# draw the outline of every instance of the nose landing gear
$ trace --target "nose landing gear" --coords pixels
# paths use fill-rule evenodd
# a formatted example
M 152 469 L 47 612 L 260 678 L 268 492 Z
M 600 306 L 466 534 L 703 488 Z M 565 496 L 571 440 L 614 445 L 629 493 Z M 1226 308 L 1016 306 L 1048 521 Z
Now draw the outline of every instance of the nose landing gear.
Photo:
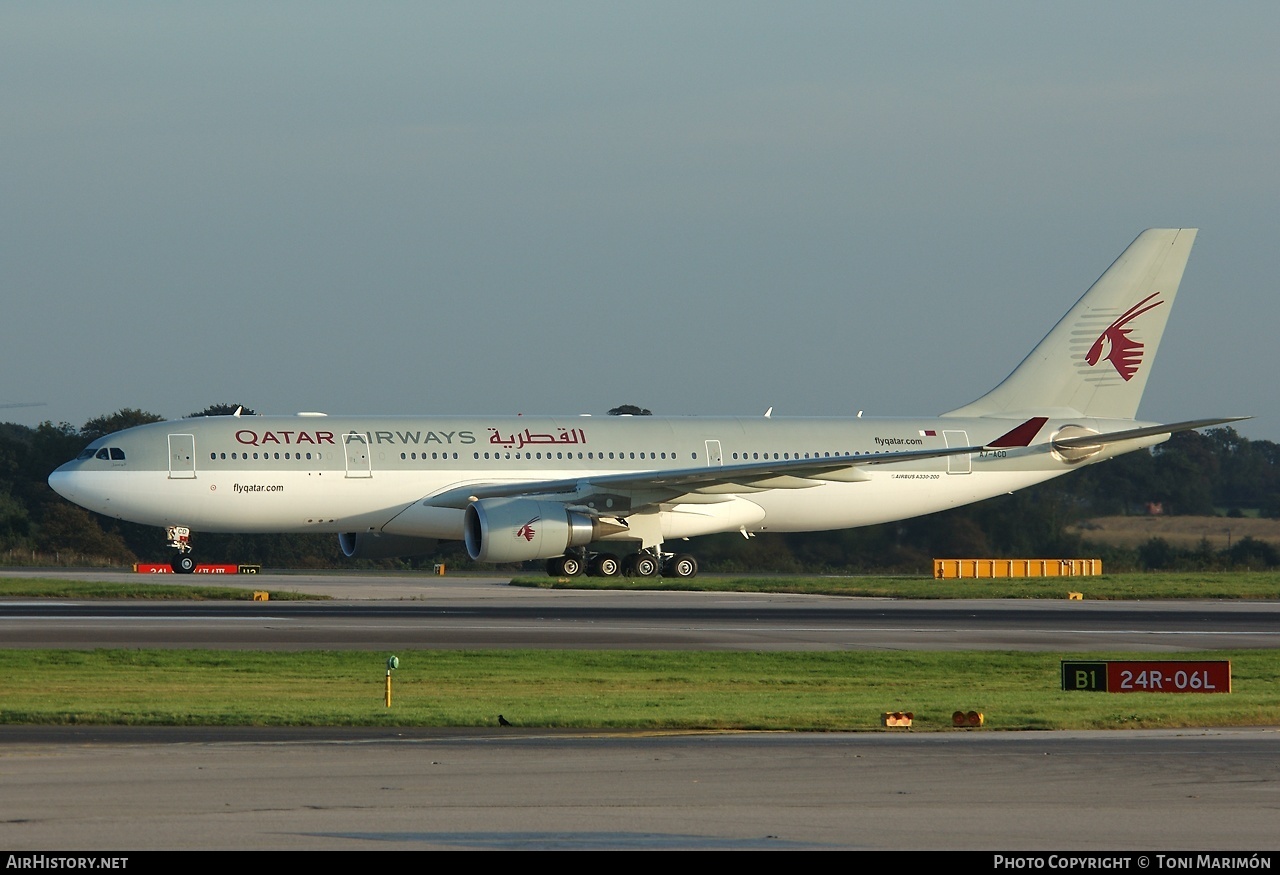
M 179 551 L 171 560 L 170 566 L 175 574 L 189 574 L 194 572 L 196 565 L 192 548 L 189 541 L 191 532 L 189 528 L 184 526 L 169 526 L 166 530 L 168 541 L 168 546 Z

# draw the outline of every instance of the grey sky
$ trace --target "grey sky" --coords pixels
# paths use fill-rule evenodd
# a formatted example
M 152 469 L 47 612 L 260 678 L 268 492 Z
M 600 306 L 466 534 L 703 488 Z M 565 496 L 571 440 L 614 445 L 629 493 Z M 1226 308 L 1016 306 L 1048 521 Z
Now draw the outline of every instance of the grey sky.
M 1002 379 L 1137 234 L 1152 225 L 1202 228 L 1139 415 L 1155 421 L 1254 413 L 1241 433 L 1279 441 L 1277 235 L 1280 217 L 1280 3 L 706 3 L 7 3 L 0 8 L 0 403 L 45 401 L 45 407 L 0 409 L 0 420 L 82 422 L 129 405 L 176 418 L 212 403 L 239 401 L 271 413 L 601 413 L 622 402 L 675 414 L 934 414 L 971 401 Z

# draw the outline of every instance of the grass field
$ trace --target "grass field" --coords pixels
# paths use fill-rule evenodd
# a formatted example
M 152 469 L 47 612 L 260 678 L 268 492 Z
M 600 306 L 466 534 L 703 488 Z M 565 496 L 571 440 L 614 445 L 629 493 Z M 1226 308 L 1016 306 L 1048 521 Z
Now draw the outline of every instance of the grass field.
M 1134 573 L 1081 577 L 1014 578 L 941 580 L 925 577 L 857 576 L 794 577 L 784 576 L 736 577 L 700 576 L 690 579 L 650 578 L 594 578 L 582 576 L 572 578 L 520 577 L 513 579 L 512 585 L 542 588 L 664 590 L 731 592 L 775 592 L 837 596 L 915 599 L 1026 598 L 1037 599 L 1066 599 L 1075 591 L 1087 600 L 1148 599 L 1280 599 L 1280 572 L 1266 572 L 1172 572 Z
M 7 578 L 0 575 L 0 597 L 108 599 L 187 600 L 253 600 L 254 591 L 246 588 L 178 585 L 152 582 L 148 577 L 136 583 L 81 581 L 52 578 Z M 291 591 L 271 590 L 264 585 L 262 590 L 267 592 L 270 600 L 299 600 L 324 599 L 328 597 L 303 594 Z
M 1087 600 L 1143 599 L 1280 599 L 1280 572 L 1150 572 L 1078 577 L 936 580 L 930 577 L 858 576 L 831 576 L 813 577 L 776 575 L 744 577 L 702 575 L 692 579 L 646 578 L 595 578 L 584 576 L 557 579 L 544 576 L 517 577 L 510 582 L 515 586 L 542 588 L 659 590 L 779 593 L 910 599 L 1022 598 L 1037 599 L 1066 599 L 1075 591 Z M 129 583 L 74 581 L 52 578 L 7 578 L 0 574 L 0 597 L 243 600 L 253 598 L 249 588 L 174 585 L 145 578 Z M 320 599 L 328 598 L 289 590 L 269 590 L 270 574 L 260 579 L 271 600 Z
M 1145 543 L 1152 538 L 1162 538 L 1173 546 L 1185 549 L 1195 549 L 1205 540 L 1214 551 L 1228 549 L 1246 536 L 1280 547 L 1280 520 L 1241 517 L 1193 516 L 1132 516 L 1105 517 L 1089 520 L 1070 530 L 1091 542 L 1131 548 Z
M 516 727 L 674 731 L 717 730 L 883 731 L 880 716 L 887 711 L 913 712 L 913 730 L 951 730 L 954 711 L 983 713 L 986 730 L 1037 730 L 1280 725 L 1280 650 L 1185 653 L 1180 659 L 1230 659 L 1234 690 L 1228 694 L 1116 694 L 1061 691 L 1060 659 L 1081 660 L 1082 654 L 962 652 L 864 652 L 789 653 L 526 651 L 419 651 L 399 653 L 391 707 L 385 706 L 385 653 L 337 652 L 270 653 L 258 652 L 101 650 L 90 652 L 0 651 L 0 724 L 31 724 L 428 726 L 443 727 L 494 726 L 501 713 Z M 1144 658 L 1136 654 L 1091 654 L 1090 658 Z
M 80 651 L 0 650 L 0 724 L 494 726 L 500 713 L 518 727 L 668 731 L 719 730 L 881 731 L 885 711 L 912 711 L 914 730 L 951 730 L 954 711 L 981 711 L 987 730 L 1022 730 L 1280 725 L 1280 649 L 1182 654 L 1178 659 L 1230 659 L 1235 687 L 1230 694 L 1113 694 L 1061 691 L 1060 661 L 1111 658 L 1142 659 L 1151 655 L 945 652 L 727 653 L 723 652 L 425 651 L 401 653 L 390 709 L 384 704 L 385 653 L 122 650 Z M 575 578 L 564 582 L 542 577 L 512 581 L 515 585 L 701 589 L 905 598 L 1064 598 L 1072 588 L 1099 599 L 1280 599 L 1280 573 L 1246 572 L 1218 574 L 1136 574 L 1078 578 L 936 581 L 930 578 L 828 577 L 696 578 L 690 581 Z M 245 589 L 176 586 L 148 581 L 124 584 L 0 578 L 0 596 L 99 598 L 248 598 Z

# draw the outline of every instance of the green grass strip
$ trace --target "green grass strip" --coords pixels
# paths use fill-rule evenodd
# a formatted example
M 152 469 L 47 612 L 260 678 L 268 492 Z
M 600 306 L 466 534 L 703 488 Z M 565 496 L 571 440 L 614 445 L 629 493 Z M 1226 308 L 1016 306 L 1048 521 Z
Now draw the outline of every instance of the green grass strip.
M 49 598 L 176 600 L 253 600 L 253 589 L 194 585 L 189 586 L 146 582 L 128 583 L 68 580 L 51 578 L 0 578 L 0 597 Z M 267 589 L 264 585 L 261 589 L 268 592 L 270 600 L 325 600 L 326 596 Z
M 1080 592 L 1085 600 L 1216 599 L 1240 599 L 1263 600 L 1280 598 L 1280 572 L 1240 572 L 1167 573 L 1163 572 L 1135 573 L 1081 577 L 954 579 L 936 580 L 930 577 L 861 576 L 793 576 L 731 577 L 699 576 L 691 579 L 651 578 L 598 578 L 583 576 L 571 578 L 517 577 L 512 585 L 540 588 L 569 589 L 789 593 L 837 596 L 918 599 L 962 599 L 989 598 L 1067 599 L 1070 592 Z
M 983 712 L 987 731 L 1280 725 L 1280 650 L 1218 651 L 1169 655 L 994 652 L 843 652 L 401 651 L 390 709 L 384 703 L 385 653 L 346 651 L 273 652 L 140 650 L 60 651 L 0 650 L 0 724 L 59 724 L 470 727 L 495 725 L 500 713 L 518 727 L 577 729 L 879 731 L 885 711 L 913 711 L 915 730 L 952 730 L 953 711 Z M 1235 690 L 1228 694 L 1178 694 L 1062 692 L 1059 660 L 1104 659 L 1230 659 Z
M 1066 599 L 1072 591 L 1081 593 L 1086 600 L 1225 599 L 1280 600 L 1280 572 L 1241 572 L 1157 572 L 1077 577 L 940 580 L 918 576 L 777 576 L 730 577 L 700 576 L 692 579 L 644 578 L 597 578 L 582 576 L 573 578 L 517 577 L 510 582 L 515 586 L 556 589 L 783 593 L 859 597 L 923 599 L 1022 598 L 1033 599 Z M 79 581 L 49 578 L 0 578 L 0 597 L 59 598 L 205 599 L 244 600 L 252 598 L 248 588 L 175 585 L 144 580 L 135 583 Z M 271 600 L 328 599 L 324 596 L 270 589 Z M 423 574 L 424 585 L 439 579 Z M 263 585 L 275 578 L 264 576 Z

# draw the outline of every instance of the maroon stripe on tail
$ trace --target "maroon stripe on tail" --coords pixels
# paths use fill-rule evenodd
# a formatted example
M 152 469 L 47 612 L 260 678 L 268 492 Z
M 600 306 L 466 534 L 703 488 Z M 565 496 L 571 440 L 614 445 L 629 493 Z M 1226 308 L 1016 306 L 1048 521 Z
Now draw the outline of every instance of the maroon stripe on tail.
M 1025 447 L 1029 445 L 1047 421 L 1048 417 L 1034 417 L 986 445 L 995 448 Z

